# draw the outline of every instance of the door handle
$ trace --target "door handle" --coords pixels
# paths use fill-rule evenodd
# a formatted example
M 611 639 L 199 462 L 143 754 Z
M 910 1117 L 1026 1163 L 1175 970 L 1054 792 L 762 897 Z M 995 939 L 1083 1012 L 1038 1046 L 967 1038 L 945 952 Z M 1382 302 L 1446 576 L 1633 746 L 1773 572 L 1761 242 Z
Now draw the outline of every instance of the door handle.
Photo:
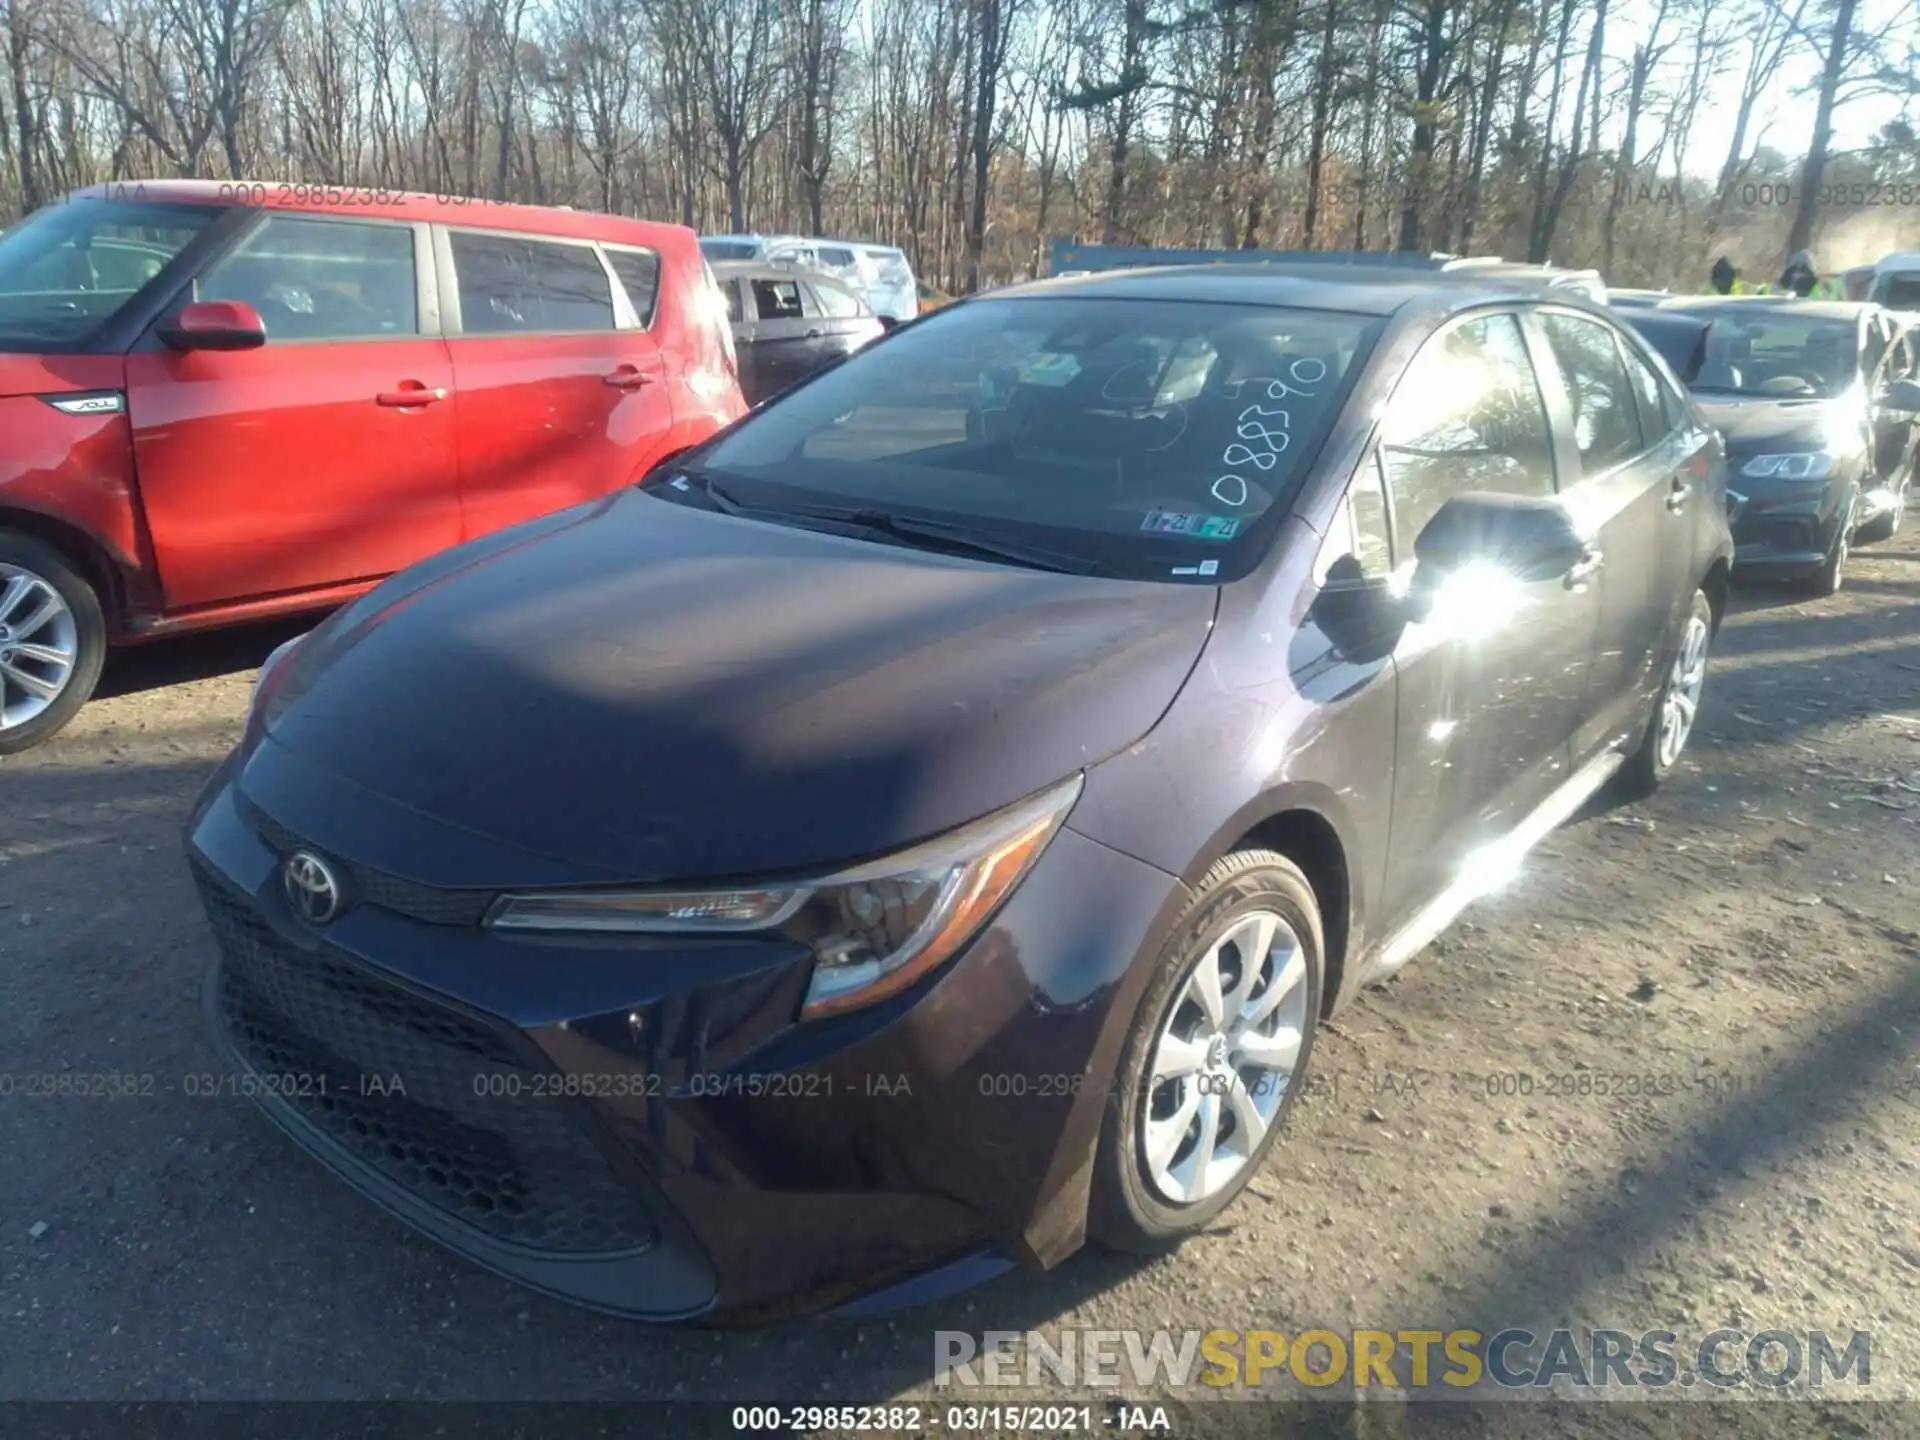
M 1598 549 L 1589 549 L 1585 555 L 1565 572 L 1563 583 L 1568 590 L 1576 590 L 1585 586 L 1600 570 L 1604 562 L 1604 555 Z
M 378 405 L 390 408 L 423 408 L 447 397 L 447 389 L 439 387 L 429 388 L 417 382 L 403 381 L 396 389 L 379 393 L 375 398 Z
M 618 389 L 631 391 L 639 389 L 653 383 L 655 377 L 631 365 L 622 365 L 603 377 L 604 384 Z
M 816 328 L 805 331 L 805 338 L 820 338 L 824 332 L 821 329 Z
M 1684 509 L 1692 486 L 1683 476 L 1677 475 L 1672 478 L 1669 496 L 1666 501 L 1666 507 L 1670 513 L 1679 513 Z

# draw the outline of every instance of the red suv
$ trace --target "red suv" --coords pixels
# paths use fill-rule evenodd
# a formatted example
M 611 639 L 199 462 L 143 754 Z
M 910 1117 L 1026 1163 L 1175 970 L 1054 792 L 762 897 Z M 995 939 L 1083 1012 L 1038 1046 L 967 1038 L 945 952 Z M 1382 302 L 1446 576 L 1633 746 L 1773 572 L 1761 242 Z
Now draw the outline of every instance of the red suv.
M 29 747 L 61 727 L 92 692 L 108 645 L 338 604 L 413 561 L 486 532 L 613 490 L 743 413 L 725 307 L 690 230 L 606 215 L 384 192 L 270 184 L 158 182 L 93 187 L 40 210 L 0 238 L 0 755 Z

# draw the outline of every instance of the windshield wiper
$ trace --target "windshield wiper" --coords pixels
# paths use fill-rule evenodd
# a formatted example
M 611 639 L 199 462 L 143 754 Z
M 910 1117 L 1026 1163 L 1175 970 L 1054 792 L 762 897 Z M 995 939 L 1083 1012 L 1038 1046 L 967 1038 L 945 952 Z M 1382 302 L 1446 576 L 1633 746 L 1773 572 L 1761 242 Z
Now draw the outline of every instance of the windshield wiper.
M 695 488 L 720 511 L 732 515 L 748 515 L 753 509 L 742 502 L 714 478 L 712 474 L 696 465 L 680 464 L 674 466 L 660 481 L 664 486 L 684 493 Z
M 808 521 L 848 527 L 931 551 L 1005 561 L 1036 569 L 1086 575 L 1098 573 L 1098 564 L 1082 557 L 978 533 L 969 527 L 932 519 L 899 516 L 877 507 L 755 506 L 741 501 L 708 471 L 696 466 L 678 467 L 667 485 L 683 491 L 694 487 L 722 513 L 756 519 Z
M 764 514 L 846 525 L 920 548 L 942 553 L 1006 561 L 1031 568 L 1083 575 L 1096 574 L 1100 568 L 1095 562 L 1068 553 L 1027 545 L 978 532 L 967 526 L 927 518 L 900 516 L 876 507 L 782 507 Z

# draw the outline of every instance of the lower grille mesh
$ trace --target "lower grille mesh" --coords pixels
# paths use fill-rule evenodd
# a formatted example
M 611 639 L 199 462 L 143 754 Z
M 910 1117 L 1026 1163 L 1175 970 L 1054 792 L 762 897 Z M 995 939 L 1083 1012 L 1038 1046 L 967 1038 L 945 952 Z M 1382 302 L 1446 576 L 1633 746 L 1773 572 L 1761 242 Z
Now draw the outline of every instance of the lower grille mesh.
M 311 952 L 290 947 L 208 876 L 197 877 L 222 955 L 216 1001 L 227 1038 L 261 1077 L 261 1087 L 280 1097 L 330 1145 L 358 1159 L 444 1212 L 497 1239 L 552 1253 L 602 1253 L 640 1249 L 656 1237 L 652 1219 L 583 1130 L 568 1100 L 540 1091 L 549 1072 L 529 1069 L 506 1036 L 455 1010 L 422 998 L 321 947 Z

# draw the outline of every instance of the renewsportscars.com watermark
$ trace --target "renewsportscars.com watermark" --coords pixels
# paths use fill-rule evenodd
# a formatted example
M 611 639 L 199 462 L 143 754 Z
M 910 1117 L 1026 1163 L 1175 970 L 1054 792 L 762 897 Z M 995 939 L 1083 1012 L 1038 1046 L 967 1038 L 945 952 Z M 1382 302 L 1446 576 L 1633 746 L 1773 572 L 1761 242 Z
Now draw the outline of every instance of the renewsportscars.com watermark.
M 1489 1394 L 1614 1397 L 1633 1392 L 1694 1393 L 1708 1398 L 1741 1389 L 1773 1391 L 1871 1385 L 1872 1343 L 1869 1332 L 1718 1329 L 1690 1341 L 1670 1330 L 1558 1329 L 1541 1332 L 1511 1327 L 1490 1333 L 1467 1329 L 1331 1330 L 1187 1330 L 935 1331 L 935 1388 L 993 1390 L 1065 1386 L 1190 1391 L 1195 1395 L 1253 1389 L 1417 1391 L 1425 1395 L 1485 1399 Z

